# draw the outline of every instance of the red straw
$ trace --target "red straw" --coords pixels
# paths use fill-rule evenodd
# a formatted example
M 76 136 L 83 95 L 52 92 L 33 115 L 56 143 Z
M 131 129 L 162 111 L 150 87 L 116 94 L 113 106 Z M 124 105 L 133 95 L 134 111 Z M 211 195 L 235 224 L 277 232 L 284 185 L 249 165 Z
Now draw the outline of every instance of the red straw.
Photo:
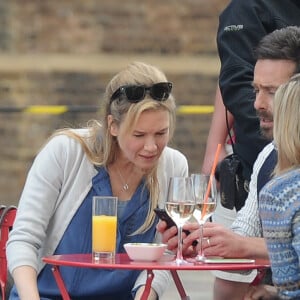
M 212 181 L 214 177 L 216 168 L 218 161 L 219 156 L 221 149 L 221 144 L 218 144 L 217 149 L 216 151 L 214 160 L 211 172 L 210 177 L 207 188 L 204 200 L 204 204 L 202 210 L 202 214 L 201 214 L 203 217 L 206 210 L 206 205 L 211 188 Z

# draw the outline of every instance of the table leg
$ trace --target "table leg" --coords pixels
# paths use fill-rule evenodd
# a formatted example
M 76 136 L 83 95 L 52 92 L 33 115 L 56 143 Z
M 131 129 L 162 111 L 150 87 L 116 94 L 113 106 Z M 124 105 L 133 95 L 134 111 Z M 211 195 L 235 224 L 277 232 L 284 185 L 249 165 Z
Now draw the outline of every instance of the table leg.
M 145 288 L 141 297 L 141 300 L 147 300 L 150 293 L 151 286 L 154 276 L 154 274 L 152 270 L 147 270 L 147 278 Z
M 178 291 L 180 296 L 182 300 L 189 300 L 190 298 L 191 297 L 187 296 L 181 281 L 178 274 L 176 270 L 172 270 L 169 272 L 171 272 L 173 279 Z
M 52 268 L 52 271 L 57 284 L 61 293 L 63 300 L 71 300 L 71 299 L 66 288 L 63 280 L 59 271 L 59 267 L 54 265 Z

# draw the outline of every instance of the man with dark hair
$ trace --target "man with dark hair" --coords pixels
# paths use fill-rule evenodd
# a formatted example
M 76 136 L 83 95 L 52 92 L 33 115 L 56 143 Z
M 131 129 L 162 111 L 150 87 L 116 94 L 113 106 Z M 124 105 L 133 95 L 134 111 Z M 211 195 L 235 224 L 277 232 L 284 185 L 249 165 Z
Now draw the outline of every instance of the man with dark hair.
M 270 180 L 270 176 L 276 163 L 276 152 L 272 143 L 269 143 L 262 151 L 255 162 L 249 188 L 249 193 L 244 206 L 237 214 L 236 219 L 230 229 L 215 223 L 205 223 L 203 233 L 206 240 L 204 244 L 205 252 L 205 256 L 213 256 L 249 258 L 268 258 L 268 252 L 262 234 L 262 229 L 259 216 L 258 205 L 258 194 L 263 185 Z M 273 136 L 273 122 L 272 103 L 275 92 L 279 86 L 287 81 L 291 76 L 300 71 L 300 27 L 290 26 L 273 32 L 263 38 L 258 45 L 255 52 L 257 59 L 254 69 L 254 75 L 252 85 L 256 95 L 254 105 L 256 111 L 259 118 L 261 130 L 267 139 L 272 140 Z M 214 295 L 214 300 L 239 300 L 243 298 L 256 274 L 249 278 L 243 279 L 243 274 L 237 273 L 219 272 L 216 276 Z M 177 233 L 176 227 L 166 230 L 164 222 L 160 222 L 156 228 L 163 233 L 163 241 L 168 243 L 168 248 L 173 250 L 177 245 L 177 238 L 173 236 Z M 187 236 L 183 242 L 185 248 L 190 246 L 198 233 L 197 231 Z M 192 230 L 196 225 L 190 224 L 185 227 L 185 229 Z
M 216 224 L 210 223 L 205 224 L 204 236 L 209 237 L 209 244 L 207 244 L 205 255 L 218 255 L 226 257 L 268 257 L 267 249 L 262 235 L 262 231 L 258 208 L 258 193 L 265 183 L 269 181 L 277 159 L 276 152 L 272 143 L 269 143 L 262 151 L 255 162 L 249 188 L 249 193 L 245 205 L 237 214 L 236 219 L 231 226 L 232 231 Z M 256 111 L 260 122 L 260 130 L 265 139 L 271 141 L 273 138 L 273 119 L 272 104 L 274 95 L 277 89 L 281 84 L 286 82 L 291 76 L 300 71 L 300 27 L 291 26 L 278 30 L 276 30 L 262 38 L 255 51 L 256 62 L 254 69 L 254 78 L 252 84 L 256 95 L 254 105 Z M 219 272 L 215 282 L 215 299 L 241 299 L 243 295 L 248 288 L 248 283 L 240 284 L 241 277 L 234 274 Z
M 292 25 L 300 26 L 300 2 L 297 0 L 256 0 L 248 1 L 232 0 L 220 16 L 217 38 L 217 43 L 219 55 L 221 62 L 221 67 L 219 79 L 219 84 L 224 104 L 226 108 L 232 115 L 234 119 L 234 126 L 235 139 L 234 150 L 242 165 L 242 174 L 243 178 L 238 179 L 246 182 L 245 187 L 249 181 L 253 166 L 258 154 L 268 142 L 260 134 L 259 122 L 253 104 L 255 97 L 251 84 L 253 77 L 253 72 L 256 59 L 253 54 L 253 50 L 261 39 L 266 35 L 277 29 Z M 242 208 L 244 199 L 235 199 L 237 208 Z M 272 51 L 276 52 L 276 48 Z
M 244 205 L 248 190 L 248 186 L 254 162 L 258 154 L 268 142 L 260 133 L 259 120 L 253 105 L 255 98 L 255 94 L 252 86 L 254 66 L 256 61 L 253 51 L 261 39 L 266 35 L 277 29 L 293 25 L 300 26 L 300 0 L 255 0 L 249 1 L 231 0 L 220 16 L 217 38 L 218 49 L 221 62 L 221 67 L 219 79 L 220 97 L 216 97 L 215 108 L 207 141 L 205 154 L 202 166 L 202 172 L 209 174 L 212 167 L 216 145 L 220 144 L 225 145 L 228 138 L 228 131 L 226 127 L 226 122 L 224 104 L 229 121 L 229 127 L 233 126 L 234 140 L 234 151 L 238 159 L 233 162 L 240 161 L 239 167 L 235 168 L 237 181 L 230 180 L 232 171 L 222 168 L 224 175 L 220 176 L 221 200 L 222 205 L 218 205 L 213 218 L 222 224 L 231 223 L 235 217 L 235 213 Z M 219 157 L 221 161 L 226 154 L 223 148 Z M 234 184 L 230 190 L 227 179 Z M 233 187 L 237 186 L 237 192 Z M 231 161 L 227 159 L 224 163 Z

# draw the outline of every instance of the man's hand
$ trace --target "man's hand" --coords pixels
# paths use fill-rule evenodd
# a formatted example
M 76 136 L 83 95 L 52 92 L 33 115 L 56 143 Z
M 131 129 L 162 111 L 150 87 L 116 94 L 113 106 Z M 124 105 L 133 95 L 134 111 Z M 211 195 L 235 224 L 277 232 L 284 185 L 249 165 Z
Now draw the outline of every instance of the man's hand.
M 247 237 L 237 234 L 221 225 L 214 223 L 208 222 L 204 224 L 203 236 L 207 238 L 203 244 L 204 252 L 206 256 L 220 256 L 224 257 L 245 258 L 268 258 L 268 253 L 265 242 L 263 238 L 251 237 Z

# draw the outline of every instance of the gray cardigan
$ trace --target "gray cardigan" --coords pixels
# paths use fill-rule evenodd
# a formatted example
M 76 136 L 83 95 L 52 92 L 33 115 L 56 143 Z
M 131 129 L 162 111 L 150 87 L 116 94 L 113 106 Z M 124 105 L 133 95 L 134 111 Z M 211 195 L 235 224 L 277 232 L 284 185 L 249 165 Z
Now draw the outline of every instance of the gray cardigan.
M 92 186 L 92 178 L 96 175 L 97 171 L 88 159 L 80 144 L 76 140 L 65 135 L 60 135 L 51 139 L 36 157 L 30 170 L 19 202 L 16 219 L 7 244 L 7 251 L 8 267 L 11 273 L 17 267 L 25 265 L 33 267 L 39 273 L 44 265 L 41 258 L 53 254 L 68 225 Z M 158 176 L 160 187 L 159 206 L 163 208 L 166 197 L 168 179 L 172 176 L 188 176 L 188 165 L 185 156 L 176 150 L 166 147 L 160 158 L 158 172 Z M 165 274 L 157 271 L 152 285 L 159 295 L 166 288 Z M 144 271 L 137 281 L 136 285 L 144 283 L 146 278 Z M 85 134 L 85 130 L 80 130 L 81 134 Z M 159 278 L 161 273 L 163 277 Z

